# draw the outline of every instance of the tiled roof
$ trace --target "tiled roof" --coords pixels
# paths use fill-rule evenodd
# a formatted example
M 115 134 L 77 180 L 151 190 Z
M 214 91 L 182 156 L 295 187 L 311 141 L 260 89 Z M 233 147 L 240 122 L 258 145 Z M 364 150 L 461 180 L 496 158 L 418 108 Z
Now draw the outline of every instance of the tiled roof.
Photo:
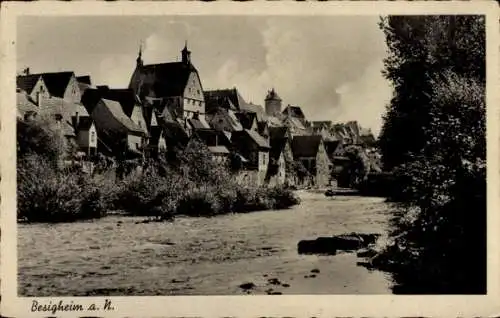
M 207 112 L 209 110 L 214 110 L 217 108 L 221 108 L 237 110 L 241 109 L 242 105 L 247 104 L 236 88 L 230 89 L 212 90 L 204 91 L 204 95 Z
M 289 116 L 288 118 L 287 116 L 287 120 L 288 122 L 290 127 L 293 127 L 302 130 L 306 130 L 306 128 L 301 121 L 297 118 Z
M 267 120 L 267 116 L 264 109 L 261 105 L 258 105 L 250 103 L 247 103 L 241 106 L 240 109 L 245 112 L 251 112 L 256 113 L 258 122 L 265 121 Z
M 16 83 L 17 87 L 23 90 L 29 94 L 31 94 L 31 93 L 33 89 L 40 77 L 40 74 L 32 74 L 28 75 L 20 75 L 16 77 Z
M 320 136 L 315 135 L 311 136 L 295 136 L 292 141 L 292 150 L 294 158 L 309 157 L 316 157 L 321 143 L 322 137 Z
M 39 104 L 40 112 L 43 113 L 53 115 L 59 114 L 64 118 L 68 120 L 73 116 L 74 116 L 78 113 L 79 116 L 89 116 L 89 113 L 83 105 L 76 103 L 69 102 L 61 98 L 55 97 L 41 99 Z
M 124 126 L 127 130 L 131 132 L 142 133 L 144 134 L 145 132 L 143 129 L 136 124 L 124 113 L 122 108 L 119 102 L 114 101 L 106 99 L 101 99 L 106 108 L 111 112 L 112 116 Z
M 20 118 L 24 118 L 25 114 L 30 113 L 28 112 L 34 113 L 38 113 L 39 109 L 37 105 L 34 104 L 25 93 L 17 93 L 16 95 L 16 99 L 18 114 L 22 117 Z
M 299 118 L 304 119 L 305 117 L 305 116 L 302 110 L 299 106 L 292 106 L 288 105 L 283 111 L 282 113 L 290 116 Z
M 267 140 L 265 139 L 260 135 L 256 132 L 252 130 L 245 129 L 244 132 L 261 148 L 269 148 L 269 144 Z
M 311 121 L 311 126 L 314 128 L 323 128 L 323 127 L 329 130 L 332 125 L 332 121 Z
M 153 74 L 155 79 L 154 84 L 150 87 L 154 92 L 157 97 L 179 96 L 183 95 L 186 86 L 188 82 L 189 77 L 192 72 L 197 72 L 193 65 L 182 62 L 172 62 L 170 63 L 166 63 L 146 65 L 143 66 L 141 72 L 147 74 Z M 143 91 L 147 87 L 143 87 Z

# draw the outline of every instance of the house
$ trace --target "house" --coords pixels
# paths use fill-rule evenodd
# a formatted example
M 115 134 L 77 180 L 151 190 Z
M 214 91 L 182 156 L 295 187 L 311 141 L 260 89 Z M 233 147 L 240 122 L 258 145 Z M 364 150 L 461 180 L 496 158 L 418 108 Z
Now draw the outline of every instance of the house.
M 129 118 L 124 112 L 119 102 L 101 98 L 93 108 L 91 116 L 95 123 L 100 143 L 103 149 L 111 155 L 130 157 L 142 157 L 147 133 L 145 129 L 140 127 Z
M 153 98 L 161 100 L 160 106 L 167 107 L 174 117 L 186 119 L 191 118 L 196 114 L 200 117 L 205 117 L 205 99 L 199 73 L 191 61 L 191 53 L 188 49 L 187 44 L 181 52 L 182 60 L 178 62 L 172 62 L 166 63 L 145 65 L 142 60 L 142 53 L 140 49 L 136 63 L 136 67 L 130 81 L 129 87 L 139 98 L 143 104 L 147 104 L 146 98 Z
M 313 136 L 294 136 L 292 142 L 292 151 L 295 162 L 300 162 L 307 171 L 307 176 L 299 176 L 298 183 L 307 184 L 317 187 L 324 187 L 329 185 L 330 181 L 330 175 L 331 163 L 329 159 L 324 145 L 323 138 L 320 136 L 311 135 Z
M 255 184 L 263 184 L 265 180 L 266 175 L 269 162 L 269 153 L 270 147 L 268 141 L 266 140 L 255 131 L 244 129 L 245 130 L 233 132 L 231 139 L 232 145 L 237 153 L 247 160 L 244 165 L 244 169 L 240 175 L 242 179 Z
M 39 110 L 39 115 L 50 119 L 54 122 L 54 127 L 62 132 L 66 138 L 65 139 L 68 144 L 74 144 L 83 155 L 92 155 L 96 153 L 97 144 L 89 138 L 84 138 L 81 136 L 90 136 L 95 127 L 93 126 L 93 122 L 85 107 L 81 104 L 62 98 L 53 96 L 47 99 L 41 99 L 38 106 Z
M 98 86 L 97 89 L 88 89 L 89 93 L 95 93 L 96 98 L 99 99 L 103 98 L 109 100 L 115 101 L 119 103 L 122 108 L 124 114 L 128 117 L 138 126 L 143 130 L 148 131 L 148 128 L 141 103 L 131 89 L 112 89 L 106 86 Z
M 206 145 L 208 150 L 211 154 L 213 160 L 221 164 L 227 164 L 229 161 L 230 150 L 231 146 L 231 142 L 223 132 L 212 129 L 199 129 L 194 132 L 193 137 L 200 141 L 205 145 Z
M 73 122 L 72 126 L 74 127 L 76 134 L 76 143 L 79 147 L 79 151 L 83 153 L 88 158 L 97 154 L 97 147 L 98 143 L 97 138 L 97 131 L 93 120 L 88 116 L 86 117 L 80 117 L 82 118 L 73 117 Z
M 43 79 L 40 74 L 29 74 L 29 69 L 27 69 L 27 74 L 17 76 L 16 79 L 17 93 L 25 93 L 30 100 L 35 104 L 38 104 L 41 98 L 49 98 L 49 93 L 46 85 Z
M 293 185 L 295 182 L 293 168 L 293 154 L 291 148 L 290 139 L 287 127 L 269 127 L 270 139 L 270 143 L 269 164 L 265 180 L 269 185 Z

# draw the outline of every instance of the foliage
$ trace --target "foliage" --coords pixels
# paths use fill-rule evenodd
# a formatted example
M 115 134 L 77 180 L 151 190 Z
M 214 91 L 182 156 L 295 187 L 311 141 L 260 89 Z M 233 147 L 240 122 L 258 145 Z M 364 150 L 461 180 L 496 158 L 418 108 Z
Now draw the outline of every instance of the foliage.
M 64 150 L 64 146 L 63 137 L 54 130 L 48 119 L 41 117 L 34 118 L 36 119 L 26 121 L 18 119 L 17 122 L 17 154 L 19 158 L 22 158 L 33 154 L 37 154 L 47 159 L 54 167 L 57 166 L 57 162 Z
M 380 142 L 385 166 L 393 169 L 395 187 L 390 199 L 399 202 L 393 222 L 394 229 L 391 235 L 394 244 L 390 245 L 380 259 L 380 267 L 388 267 L 395 273 L 397 292 L 412 293 L 484 293 L 486 289 L 486 167 L 485 106 L 485 31 L 484 18 L 479 16 L 391 17 L 382 21 L 381 25 L 387 39 L 390 55 L 386 62 L 386 76 L 394 85 L 395 93 L 384 120 L 384 125 Z
M 426 142 L 425 128 L 433 116 L 429 110 L 434 89 L 434 85 L 432 81 L 445 71 L 451 71 L 456 74 L 468 78 L 475 78 L 480 84 L 485 82 L 485 27 L 484 16 L 462 16 L 392 16 L 381 21 L 380 25 L 385 35 L 390 54 L 385 61 L 385 69 L 384 74 L 392 83 L 394 87 L 394 94 L 386 112 L 379 142 L 383 157 L 385 167 L 389 170 L 402 163 L 411 160 L 411 156 L 420 152 Z
M 140 215 L 155 216 L 161 218 L 169 218 L 175 215 L 202 216 L 212 216 L 220 214 L 235 212 L 245 212 L 278 208 L 286 208 L 299 203 L 292 191 L 279 188 L 272 188 L 238 184 L 225 168 L 212 160 L 209 151 L 201 144 L 194 142 L 189 147 L 175 155 L 183 161 L 174 166 L 165 158 L 161 157 L 157 160 L 146 162 L 143 173 L 131 174 L 120 183 L 120 189 L 115 205 L 133 215 Z
M 62 222 L 75 221 L 79 219 L 89 219 L 102 217 L 105 213 L 102 194 L 99 187 L 90 179 L 77 172 L 73 172 L 62 170 L 56 170 L 46 158 L 34 154 L 26 156 L 18 160 L 17 175 L 17 195 L 18 207 L 17 212 L 18 218 L 33 222 Z

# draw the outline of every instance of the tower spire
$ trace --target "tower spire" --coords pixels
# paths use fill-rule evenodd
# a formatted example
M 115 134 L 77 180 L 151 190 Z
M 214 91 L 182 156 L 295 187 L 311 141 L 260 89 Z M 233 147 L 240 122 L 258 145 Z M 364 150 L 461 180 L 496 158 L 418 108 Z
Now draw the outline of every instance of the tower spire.
M 143 45 L 143 41 L 141 40 L 140 42 L 138 55 L 137 60 L 136 58 L 137 64 L 138 66 L 142 66 L 143 65 L 142 56 Z
M 185 46 L 181 52 L 182 54 L 182 62 L 186 64 L 191 64 L 190 56 L 191 52 L 188 50 L 187 45 L 187 40 L 185 40 Z

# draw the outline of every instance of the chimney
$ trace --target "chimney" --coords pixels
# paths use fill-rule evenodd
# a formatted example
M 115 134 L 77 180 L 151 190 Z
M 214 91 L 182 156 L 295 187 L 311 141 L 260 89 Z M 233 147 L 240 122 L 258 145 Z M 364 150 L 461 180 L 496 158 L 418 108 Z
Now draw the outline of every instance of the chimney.
M 30 68 L 28 67 L 26 68 L 25 68 L 23 72 L 24 72 L 25 75 L 30 75 Z

